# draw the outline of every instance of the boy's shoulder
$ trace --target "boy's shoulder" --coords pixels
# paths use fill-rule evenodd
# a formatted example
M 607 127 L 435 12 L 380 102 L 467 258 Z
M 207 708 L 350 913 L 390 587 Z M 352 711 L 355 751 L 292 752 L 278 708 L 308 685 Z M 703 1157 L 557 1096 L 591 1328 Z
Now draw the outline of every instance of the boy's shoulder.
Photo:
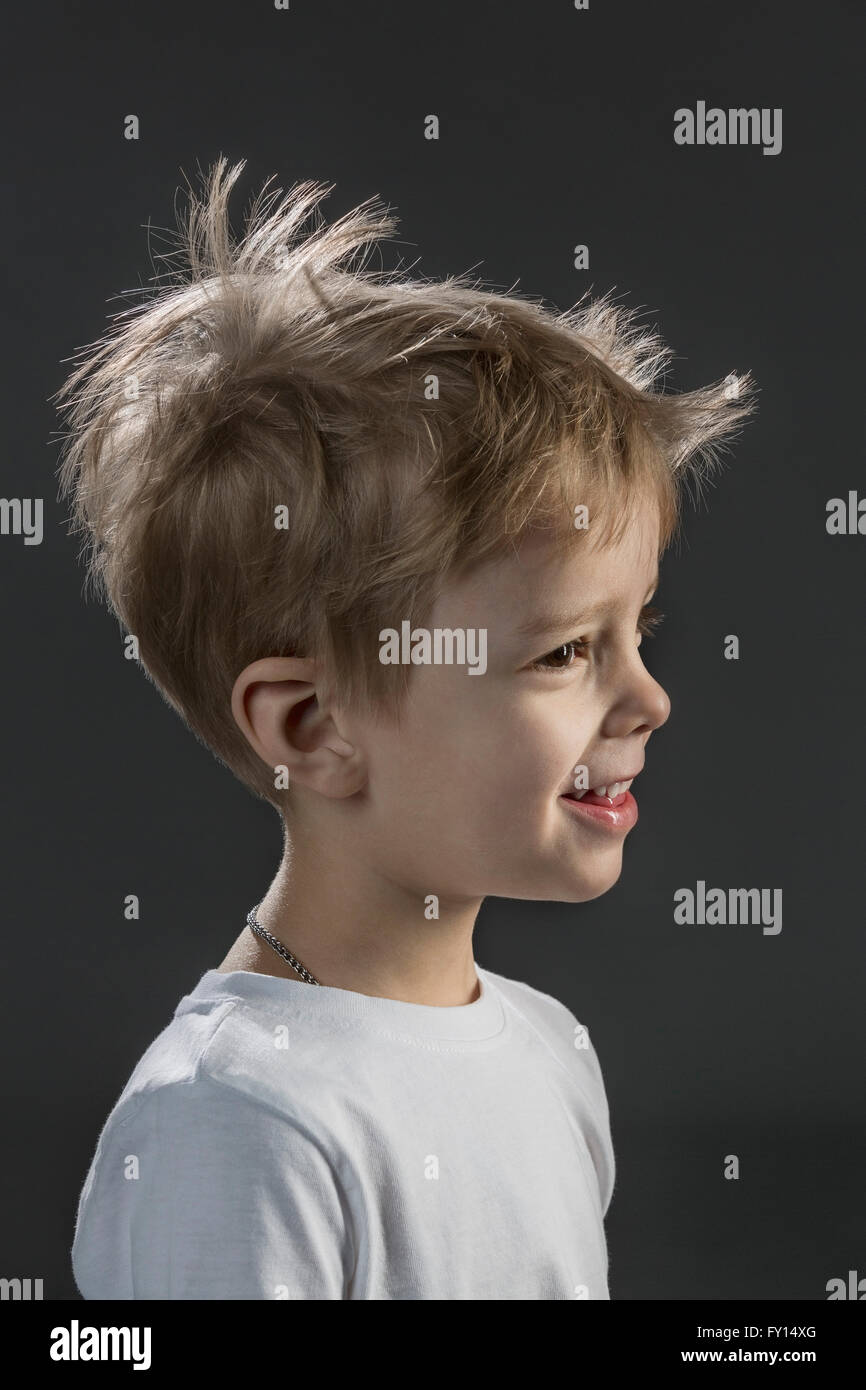
M 148 1108 L 148 1102 L 172 1103 L 176 1096 L 189 1110 L 209 1105 L 220 1110 L 247 1102 L 268 1111 L 277 1119 L 291 1120 L 306 1077 L 316 1072 L 315 1053 L 320 1050 L 324 1058 L 328 1048 L 316 1046 L 315 1029 L 307 1026 L 308 1011 L 249 997 L 244 991 L 233 992 L 226 977 L 209 970 L 192 990 L 180 999 L 170 1020 L 141 1055 L 111 1113 L 113 1125 L 118 1127 Z M 303 1065 L 293 1066 L 293 1046 L 296 1054 L 303 1038 Z M 331 1028 L 330 1041 L 333 1053 L 334 1034 Z
M 554 1055 L 571 1070 L 575 1051 L 586 1060 L 590 1072 L 600 1081 L 601 1075 L 598 1057 L 587 1028 L 561 1000 L 527 983 L 485 970 L 486 976 L 491 979 L 509 1006 L 522 1015 L 526 1023 L 540 1038 Z
M 542 1017 L 555 1024 L 571 1020 L 576 1025 L 578 1021 L 568 1007 L 557 998 L 526 982 L 502 975 L 485 968 L 483 972 L 485 976 L 493 981 L 500 992 L 516 1007 L 524 1006 L 534 1017 Z
M 173 1093 L 191 1107 L 194 1093 L 203 1106 L 208 1098 L 221 1109 L 252 1104 L 282 1121 L 309 1123 L 315 1113 L 322 1136 L 341 1130 L 341 1108 L 348 1088 L 358 1101 L 371 1065 L 378 1076 L 397 1062 L 390 1056 L 389 1034 L 357 1028 L 358 1016 L 319 1009 L 312 993 L 277 994 L 255 976 L 233 987 L 231 976 L 208 971 L 195 988 L 180 1000 L 169 1023 L 142 1054 L 112 1112 L 113 1125 L 121 1125 L 156 1099 L 167 1100 Z M 480 975 L 500 999 L 504 1015 L 511 1015 L 511 1033 L 533 1038 L 553 1064 L 569 1073 L 596 1103 L 607 1109 L 598 1057 L 586 1028 L 562 1001 L 529 984 L 477 966 Z

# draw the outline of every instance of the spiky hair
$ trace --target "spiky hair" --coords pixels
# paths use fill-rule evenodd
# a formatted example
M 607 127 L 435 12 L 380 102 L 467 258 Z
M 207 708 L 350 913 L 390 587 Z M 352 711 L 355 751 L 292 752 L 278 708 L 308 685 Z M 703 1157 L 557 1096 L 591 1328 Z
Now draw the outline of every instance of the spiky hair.
M 287 799 L 235 723 L 229 702 L 236 677 L 250 662 L 266 656 L 313 655 L 339 703 L 397 711 L 412 669 L 380 664 L 378 634 L 404 619 L 423 624 L 444 579 L 503 553 L 529 527 L 545 527 L 565 545 L 578 543 L 571 516 L 576 503 L 588 505 L 595 544 L 617 539 L 637 506 L 657 503 L 662 550 L 678 530 L 683 486 L 706 479 L 724 446 L 754 406 L 749 374 L 680 395 L 657 390 L 672 353 L 608 295 L 557 313 L 528 296 L 490 291 L 460 275 L 438 283 L 369 267 L 369 251 L 398 224 L 374 197 L 327 226 L 317 208 L 334 186 L 305 181 L 284 195 L 268 180 L 254 201 L 239 241 L 230 233 L 229 196 L 245 165 L 218 160 L 179 220 L 178 264 L 81 354 L 56 399 L 68 422 L 59 486 L 72 503 L 72 528 L 86 537 L 88 577 L 137 643 L 142 667 L 199 738 L 255 793 L 283 810 Z

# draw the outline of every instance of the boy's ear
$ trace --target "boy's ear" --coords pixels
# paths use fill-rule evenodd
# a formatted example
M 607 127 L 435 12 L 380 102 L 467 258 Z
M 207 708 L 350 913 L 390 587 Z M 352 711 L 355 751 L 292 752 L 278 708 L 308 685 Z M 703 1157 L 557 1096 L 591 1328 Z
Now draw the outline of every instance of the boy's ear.
M 361 751 L 342 737 L 331 713 L 319 705 L 320 679 L 314 660 L 302 658 L 263 658 L 246 667 L 238 677 L 233 688 L 231 706 L 235 721 L 259 757 L 272 769 L 286 766 L 290 779 L 324 795 L 337 798 L 349 796 L 360 790 L 366 781 L 366 763 Z

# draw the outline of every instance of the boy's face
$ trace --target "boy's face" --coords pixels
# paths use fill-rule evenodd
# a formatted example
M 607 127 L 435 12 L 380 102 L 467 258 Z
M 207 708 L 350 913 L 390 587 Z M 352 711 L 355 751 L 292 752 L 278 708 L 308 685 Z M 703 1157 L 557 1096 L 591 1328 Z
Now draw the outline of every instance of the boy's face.
M 501 896 L 519 899 L 585 901 L 604 893 L 619 879 L 626 826 L 611 826 L 562 800 L 574 787 L 575 767 L 586 766 L 588 787 L 606 785 L 641 771 L 650 734 L 669 718 L 669 696 L 643 665 L 638 627 L 641 611 L 657 586 L 658 520 L 654 512 L 635 523 L 619 545 L 595 552 L 587 546 L 589 533 L 576 533 L 573 553 L 557 555 L 547 540 L 537 535 L 522 540 L 513 556 L 483 567 L 465 581 L 447 585 L 426 625 L 428 629 L 487 629 L 486 671 L 470 675 L 468 665 L 414 665 L 399 727 L 366 721 L 345 731 L 365 749 L 368 777 L 354 828 L 363 835 L 372 868 L 411 891 L 453 900 Z

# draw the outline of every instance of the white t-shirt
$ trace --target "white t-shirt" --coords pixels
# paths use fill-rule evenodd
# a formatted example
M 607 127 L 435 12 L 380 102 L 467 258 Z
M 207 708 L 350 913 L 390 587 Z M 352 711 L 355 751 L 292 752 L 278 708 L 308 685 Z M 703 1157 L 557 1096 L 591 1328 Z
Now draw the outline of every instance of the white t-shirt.
M 205 974 L 140 1060 L 105 1124 L 80 1199 L 72 1257 L 76 1282 L 85 1299 L 346 1299 L 445 1300 L 609 1298 L 604 1225 L 615 1177 L 606 1095 L 596 1052 L 575 1016 L 551 996 L 476 966 L 482 993 L 471 1005 L 447 1007 L 420 1005 L 243 971 Z

